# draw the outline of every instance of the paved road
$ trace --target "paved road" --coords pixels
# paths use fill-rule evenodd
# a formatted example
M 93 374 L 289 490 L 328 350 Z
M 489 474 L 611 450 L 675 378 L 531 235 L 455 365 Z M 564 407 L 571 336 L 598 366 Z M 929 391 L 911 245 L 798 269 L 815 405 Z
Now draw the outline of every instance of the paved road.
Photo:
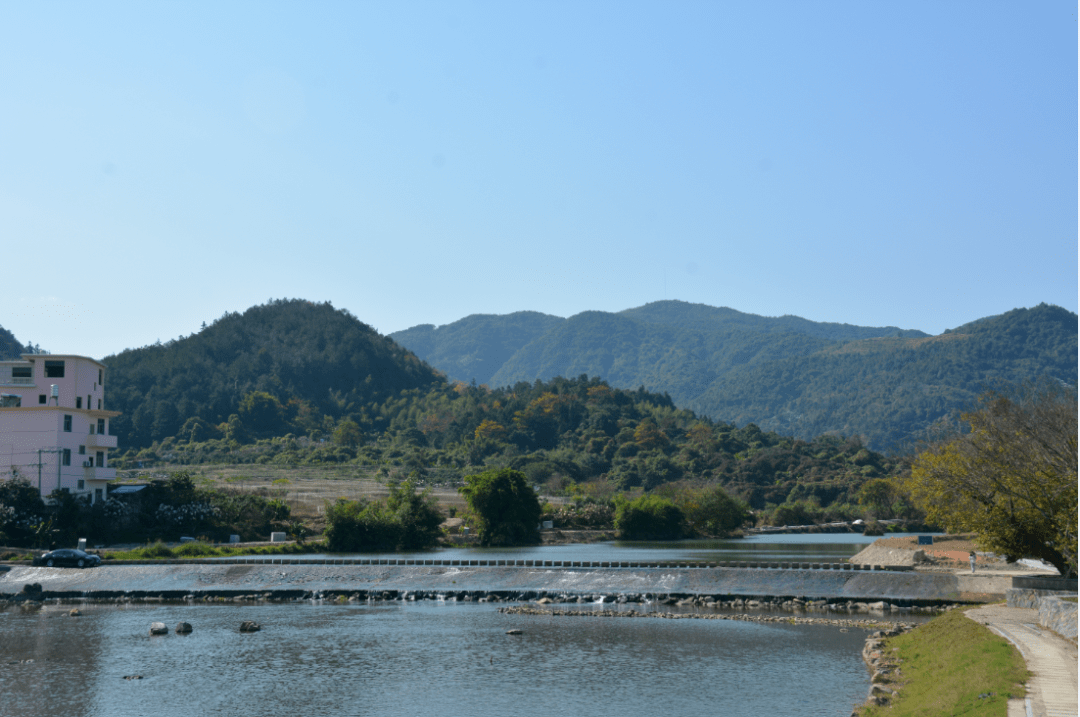
M 1077 645 L 1038 625 L 1038 611 L 1034 609 L 1005 607 L 999 604 L 966 611 L 967 616 L 987 626 L 1013 643 L 1019 650 L 1033 676 L 1029 681 L 1027 699 L 1010 701 L 1008 717 L 1078 717 Z

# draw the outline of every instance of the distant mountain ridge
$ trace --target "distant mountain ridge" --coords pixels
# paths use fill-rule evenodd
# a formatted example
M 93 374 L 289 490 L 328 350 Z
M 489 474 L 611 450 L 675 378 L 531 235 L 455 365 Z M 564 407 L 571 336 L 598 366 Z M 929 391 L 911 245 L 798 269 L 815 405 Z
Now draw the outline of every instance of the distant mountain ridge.
M 915 330 L 814 322 L 794 316 L 767 318 L 727 309 L 667 300 L 616 313 L 588 311 L 566 319 L 550 317 L 524 325 L 519 315 L 470 317 L 436 329 L 428 325 L 389 335 L 452 378 L 497 386 L 585 374 L 603 378 L 614 386 L 668 393 L 677 404 L 713 418 L 740 424 L 755 423 L 763 428 L 807 439 L 827 432 L 861 436 L 873 449 L 895 449 L 918 437 L 934 423 L 970 406 L 987 388 L 1050 377 L 1075 385 L 1077 380 L 1077 316 L 1070 311 L 1045 304 L 976 320 L 936 337 Z M 498 348 L 486 350 L 475 342 L 481 335 Z M 483 363 L 469 358 L 483 354 Z M 509 353 L 499 368 L 493 365 Z M 431 344 L 416 341 L 423 335 Z

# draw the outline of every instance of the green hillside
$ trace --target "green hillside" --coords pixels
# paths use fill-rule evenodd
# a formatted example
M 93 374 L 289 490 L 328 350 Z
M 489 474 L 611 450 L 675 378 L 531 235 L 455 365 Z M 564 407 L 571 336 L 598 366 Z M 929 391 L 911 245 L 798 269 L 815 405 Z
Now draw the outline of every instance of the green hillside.
M 35 347 L 29 345 L 24 347 L 9 330 L 0 327 L 0 360 L 15 360 L 19 359 L 22 353 L 34 352 Z
M 109 367 L 108 408 L 124 413 L 110 424 L 122 447 L 141 447 L 175 435 L 207 434 L 211 427 L 228 421 L 234 413 L 248 417 L 248 429 L 270 435 L 288 425 L 298 424 L 318 429 L 328 415 L 332 420 L 406 390 L 445 382 L 435 371 L 409 352 L 344 310 L 300 300 L 282 300 L 249 309 L 242 314 L 227 314 L 194 335 L 174 341 L 125 351 L 103 360 Z M 268 405 L 240 405 L 243 398 L 256 391 L 274 398 Z
M 1077 385 L 1077 316 L 1061 308 L 1044 304 L 1031 309 L 1019 309 L 973 322 L 935 337 L 862 340 L 829 347 L 813 354 L 741 368 L 716 381 L 689 407 L 738 424 L 752 421 L 767 429 L 806 438 L 829 432 L 861 436 L 873 447 L 902 447 L 935 422 L 972 406 L 977 396 L 987 390 L 1047 377 Z
M 489 383 L 493 374 L 520 349 L 531 341 L 564 321 L 562 318 L 535 312 L 524 311 L 505 315 L 472 315 L 439 328 L 427 323 L 388 335 L 393 339 L 448 375 L 449 379 L 482 384 Z
M 640 386 L 667 393 L 680 405 L 688 405 L 717 379 L 737 366 L 815 352 L 828 345 L 825 340 L 797 334 L 770 334 L 729 326 L 708 332 L 642 321 L 619 314 L 585 312 L 572 317 L 518 351 L 490 380 L 493 385 L 510 385 L 520 381 L 545 380 L 559 376 L 589 375 L 602 377 L 614 386 L 628 388 Z
M 837 341 L 897 336 L 910 337 L 928 336 L 923 332 L 916 330 L 905 330 L 894 327 L 863 327 L 847 324 L 815 322 L 795 316 L 765 317 L 741 312 L 727 308 L 669 300 L 649 303 L 643 306 L 618 312 L 623 316 L 642 321 L 686 329 L 708 332 L 741 329 L 756 333 L 777 334 L 799 334 L 822 339 Z
M 1077 315 L 1048 304 L 975 321 L 936 337 L 894 327 L 877 328 L 814 322 L 791 316 L 767 318 L 725 309 L 668 300 L 617 313 L 585 312 L 552 325 L 516 350 L 484 383 L 500 386 L 564 376 L 599 376 L 615 387 L 645 389 L 670 395 L 675 403 L 709 417 L 742 425 L 750 423 L 805 439 L 826 433 L 860 436 L 878 451 L 900 449 L 938 421 L 970 406 L 979 393 L 995 386 L 1052 377 L 1075 385 L 1077 378 Z M 453 361 L 478 349 L 462 336 L 454 345 L 445 344 L 437 358 L 407 336 L 400 336 L 405 345 L 442 370 L 452 374 Z M 485 317 L 491 342 L 499 335 L 502 317 Z

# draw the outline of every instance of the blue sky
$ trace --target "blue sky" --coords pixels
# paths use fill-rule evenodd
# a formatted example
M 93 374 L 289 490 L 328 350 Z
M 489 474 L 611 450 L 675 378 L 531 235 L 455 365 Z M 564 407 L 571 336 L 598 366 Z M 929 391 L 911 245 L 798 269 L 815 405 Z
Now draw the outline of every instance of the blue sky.
M 1077 19 L 1075 3 L 943 2 L 309 2 L 8 3 L 0 2 L 0 216 L 5 275 L 0 325 L 53 351 L 101 356 L 195 332 L 222 314 L 286 296 L 333 302 L 386 334 L 421 323 L 445 324 L 472 313 L 616 311 L 664 298 L 731 307 L 745 312 L 938 332 L 980 317 L 1046 301 L 1077 311 Z

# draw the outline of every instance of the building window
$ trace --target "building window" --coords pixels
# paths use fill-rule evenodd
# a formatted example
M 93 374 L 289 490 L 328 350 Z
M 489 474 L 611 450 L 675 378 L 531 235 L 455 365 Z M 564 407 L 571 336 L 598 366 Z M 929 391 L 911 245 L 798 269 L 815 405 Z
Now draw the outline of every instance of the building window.
M 99 386 L 104 384 L 103 383 L 103 370 L 99 368 L 98 375 L 98 380 L 97 382 Z
M 21 407 L 21 397 L 17 395 L 0 394 L 0 407 L 4 408 Z
M 80 491 L 84 490 L 85 486 L 85 482 L 82 478 L 77 481 L 77 490 L 81 490 Z
M 72 432 L 72 415 L 64 415 L 63 426 L 63 432 Z
M 47 396 L 44 394 L 40 394 L 39 397 L 39 404 L 43 405 L 47 403 Z
M 76 400 L 76 409 L 81 409 L 82 407 L 82 401 L 81 397 L 77 397 Z
M 80 445 L 78 449 L 79 456 L 80 455 L 85 455 L 86 451 L 86 446 L 84 445 Z
M 12 378 L 32 378 L 32 368 L 29 366 L 16 366 L 12 368 Z
M 103 451 L 97 451 L 95 455 L 96 463 L 96 467 L 103 468 L 104 466 L 104 455 L 105 455 Z
M 94 502 L 100 502 L 103 498 L 103 489 L 97 488 L 95 491 L 95 497 Z
M 45 374 L 46 378 L 63 378 L 65 375 L 65 362 L 61 360 L 45 360 Z
M 97 419 L 97 433 L 103 436 L 106 432 L 106 424 L 105 419 Z
M 91 410 L 92 406 L 92 400 L 91 395 L 87 395 L 87 397 L 86 406 L 87 410 Z
M 65 448 L 62 452 L 62 466 L 71 466 L 71 450 Z
M 102 399 L 98 398 L 100 399 L 97 399 L 97 408 L 98 410 L 102 410 Z

